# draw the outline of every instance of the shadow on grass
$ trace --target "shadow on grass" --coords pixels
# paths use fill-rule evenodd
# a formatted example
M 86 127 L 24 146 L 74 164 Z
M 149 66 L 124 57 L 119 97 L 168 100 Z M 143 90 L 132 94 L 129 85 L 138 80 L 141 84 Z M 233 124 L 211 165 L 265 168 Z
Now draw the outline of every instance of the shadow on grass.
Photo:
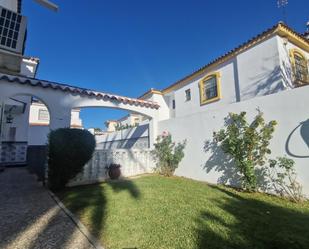
M 127 191 L 135 199 L 140 198 L 140 192 L 136 185 L 132 181 L 128 180 L 110 180 L 103 184 L 91 185 L 68 188 L 67 190 L 63 192 L 58 194 L 58 195 L 64 202 L 67 208 L 75 214 L 80 217 L 85 214 L 90 217 L 86 220 L 90 220 L 90 224 L 85 224 L 88 228 L 92 235 L 97 238 L 101 238 L 104 232 L 104 227 L 107 213 L 106 208 L 107 203 L 106 192 L 106 185 L 110 186 L 114 193 L 117 193 L 123 191 Z
M 292 208 L 293 206 L 289 208 L 282 207 L 259 200 L 250 198 L 246 199 L 234 193 L 216 186 L 209 186 L 224 193 L 224 197 L 220 199 L 214 199 L 213 203 L 218 211 L 214 213 L 213 209 L 201 212 L 200 217 L 196 220 L 198 241 L 196 248 L 205 249 L 229 249 L 233 248 L 242 249 L 280 249 L 284 248 L 295 249 L 302 249 L 309 248 L 309 213 L 300 212 Z
M 119 193 L 117 192 L 125 191 L 129 192 L 130 195 L 136 199 L 139 199 L 141 195 L 140 191 L 137 187 L 132 181 L 128 180 L 110 180 L 112 181 L 107 181 L 107 184 L 112 188 L 114 192 Z

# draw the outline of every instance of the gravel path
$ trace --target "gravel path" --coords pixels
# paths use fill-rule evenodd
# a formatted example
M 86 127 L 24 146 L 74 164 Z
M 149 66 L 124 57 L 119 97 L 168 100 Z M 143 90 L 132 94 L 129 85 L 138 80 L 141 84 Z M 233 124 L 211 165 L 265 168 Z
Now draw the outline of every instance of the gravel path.
M 49 249 L 53 248 L 58 249 L 94 249 L 85 236 L 80 231 L 72 221 L 55 202 L 50 196 L 46 189 L 39 183 L 36 180 L 35 176 L 29 174 L 26 168 L 9 168 L 0 174 L 0 249 Z

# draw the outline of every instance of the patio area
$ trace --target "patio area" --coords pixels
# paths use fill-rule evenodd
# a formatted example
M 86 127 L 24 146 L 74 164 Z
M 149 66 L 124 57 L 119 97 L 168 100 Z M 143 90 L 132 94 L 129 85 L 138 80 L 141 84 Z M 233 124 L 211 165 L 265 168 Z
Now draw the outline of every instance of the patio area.
M 57 248 L 92 249 L 94 248 L 83 234 L 61 208 L 56 203 L 51 197 L 48 192 L 41 184 L 37 182 L 35 176 L 29 174 L 26 168 L 7 168 L 0 175 L 0 248 L 7 249 L 40 249 Z

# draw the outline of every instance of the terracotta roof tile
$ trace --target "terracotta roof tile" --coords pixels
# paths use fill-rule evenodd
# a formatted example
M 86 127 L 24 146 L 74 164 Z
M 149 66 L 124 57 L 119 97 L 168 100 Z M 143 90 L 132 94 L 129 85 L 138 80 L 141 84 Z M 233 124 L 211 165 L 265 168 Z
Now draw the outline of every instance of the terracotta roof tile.
M 247 48 L 251 45 L 262 40 L 269 35 L 271 35 L 278 29 L 276 28 L 282 27 L 299 38 L 300 39 L 309 44 L 309 40 L 304 37 L 305 36 L 296 32 L 285 24 L 283 22 L 279 22 L 279 23 L 259 34 L 243 43 L 235 48 L 231 50 L 211 61 L 207 64 L 201 67 L 190 74 L 186 76 L 172 84 L 160 91 L 164 93 L 165 93 L 171 89 L 172 89 L 177 86 L 180 86 L 183 82 L 200 73 L 211 66 L 221 62 L 242 51 Z M 141 97 L 147 94 L 149 92 L 145 92 Z
M 95 91 L 88 89 L 73 86 L 49 81 L 26 77 L 13 75 L 5 74 L 0 73 L 0 80 L 4 80 L 13 83 L 26 84 L 28 85 L 54 89 L 81 95 L 87 95 L 87 96 L 100 98 L 104 100 L 111 100 L 126 104 L 148 107 L 153 109 L 157 109 L 160 107 L 157 103 L 152 101 L 148 101 L 132 98 L 125 97 L 107 93 Z

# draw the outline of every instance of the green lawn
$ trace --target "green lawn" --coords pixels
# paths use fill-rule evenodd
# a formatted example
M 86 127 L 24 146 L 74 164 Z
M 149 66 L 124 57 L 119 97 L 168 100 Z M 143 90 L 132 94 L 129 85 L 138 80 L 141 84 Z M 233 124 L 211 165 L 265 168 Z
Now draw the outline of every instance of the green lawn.
M 219 187 L 183 178 L 166 178 L 159 176 L 144 176 L 133 180 L 112 182 L 73 188 L 68 189 L 59 195 L 62 200 L 71 211 L 79 216 L 81 220 L 95 236 L 99 238 L 104 246 L 109 249 L 132 248 L 156 249 L 161 248 L 189 249 L 198 248 L 202 249 L 261 248 L 281 249 L 304 248 L 309 248 L 309 202 L 297 204 L 264 194 L 257 194 L 241 193 L 229 188 Z

